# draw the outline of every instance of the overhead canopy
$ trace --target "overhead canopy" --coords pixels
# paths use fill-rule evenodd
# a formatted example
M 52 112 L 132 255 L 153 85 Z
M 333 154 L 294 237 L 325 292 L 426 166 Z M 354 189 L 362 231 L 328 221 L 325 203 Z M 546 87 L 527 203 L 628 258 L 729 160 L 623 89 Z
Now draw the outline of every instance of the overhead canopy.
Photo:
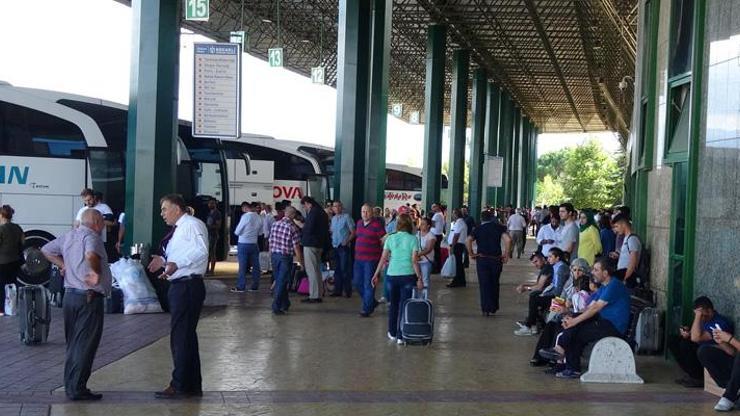
M 620 133 L 625 141 L 632 108 L 632 83 L 630 78 L 634 73 L 636 49 L 637 0 L 394 0 L 389 105 L 402 102 L 405 119 L 414 111 L 423 112 L 426 42 L 428 25 L 435 23 L 448 25 L 448 68 L 454 49 L 470 49 L 473 64 L 485 68 L 490 79 L 508 91 L 516 103 L 542 132 L 574 132 L 612 130 Z M 336 84 L 338 1 L 334 0 L 211 0 L 211 16 L 208 22 L 182 22 L 182 26 L 217 40 L 227 41 L 231 30 L 248 31 L 250 54 L 266 59 L 268 48 L 283 47 L 285 67 L 309 77 L 311 67 L 322 65 L 326 68 L 325 81 L 332 86 Z M 626 82 L 620 90 L 619 85 L 624 78 Z M 449 103 L 449 81 L 446 97 Z

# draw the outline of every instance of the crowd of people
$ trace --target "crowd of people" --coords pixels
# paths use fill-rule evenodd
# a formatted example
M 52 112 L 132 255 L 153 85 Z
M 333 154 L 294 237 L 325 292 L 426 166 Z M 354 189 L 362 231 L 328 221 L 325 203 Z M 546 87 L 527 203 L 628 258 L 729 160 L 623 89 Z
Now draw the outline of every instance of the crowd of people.
M 465 206 L 449 210 L 437 202 L 427 214 L 411 205 L 384 211 L 366 204 L 361 207 L 361 217 L 355 221 L 338 200 L 322 204 L 307 195 L 300 200 L 300 211 L 285 200 L 274 205 L 242 202 L 240 219 L 232 231 L 237 240 L 238 278 L 232 292 L 258 291 L 265 262 L 260 260 L 261 253 L 269 253 L 268 267 L 272 272 L 273 314 L 285 315 L 291 306 L 288 290 L 298 267 L 308 276 L 308 295 L 302 303 L 321 304 L 327 263 L 333 268 L 333 289 L 329 296 L 351 298 L 355 290 L 359 297 L 359 317 L 370 317 L 381 302 L 388 302 L 388 338 L 401 344 L 399 316 L 402 303 L 412 295 L 413 288 L 431 290 L 431 276 L 441 270 L 444 254 L 451 256 L 456 270 L 447 288 L 464 288 L 467 284 L 465 270 L 474 258 L 479 285 L 481 313 L 489 317 L 499 310 L 499 281 L 505 262 L 523 256 L 527 234 L 533 233 L 538 247 L 529 260 L 537 271 L 536 279 L 517 285 L 516 292 L 529 295 L 525 319 L 516 322 L 515 336 L 539 336 L 529 364 L 548 367 L 545 371 L 559 378 L 578 378 L 581 373 L 581 355 L 588 344 L 608 336 L 626 338 L 630 321 L 631 292 L 648 282 L 642 265 L 643 241 L 632 230 L 629 207 L 598 211 L 585 209 L 579 212 L 569 203 L 533 209 L 485 207 L 477 224 Z M 65 331 L 68 345 L 64 389 L 73 400 L 96 400 L 102 397 L 85 387 L 103 326 L 102 299 L 110 293 L 109 251 L 119 252 L 126 220 L 122 213 L 116 222 L 110 209 L 94 191 L 86 189 L 80 194 L 84 205 L 76 215 L 72 230 L 43 247 L 43 253 L 65 273 Z M 168 195 L 161 200 L 163 218 L 170 228 L 148 265 L 149 272 L 171 283 L 169 290 L 174 368 L 170 384 L 155 396 L 161 398 L 185 398 L 202 395 L 196 328 L 205 295 L 202 277 L 214 271 L 216 247 L 224 220 L 215 200 L 208 201 L 205 222 L 198 219 L 180 196 Z M 725 392 L 715 409 L 723 412 L 734 408 L 740 386 L 740 344 L 734 336 L 733 322 L 716 311 L 710 299 L 702 295 L 694 301 L 694 320 L 690 326 L 678 328 L 678 336 L 671 337 L 668 347 L 686 376 L 676 381 L 687 387 L 702 387 L 704 368 Z M 13 222 L 13 207 L 0 206 L 0 279 L 3 284 L 14 282 L 23 259 L 23 230 Z M 120 224 L 116 244 L 105 244 L 114 225 Z M 376 289 L 381 286 L 383 297 L 376 299 Z

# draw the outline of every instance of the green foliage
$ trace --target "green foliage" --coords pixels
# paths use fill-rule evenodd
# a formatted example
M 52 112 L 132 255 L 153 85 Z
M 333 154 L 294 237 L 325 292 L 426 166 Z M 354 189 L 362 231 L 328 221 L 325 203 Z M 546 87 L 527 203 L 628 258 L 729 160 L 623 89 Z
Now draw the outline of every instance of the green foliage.
M 599 143 L 592 139 L 579 147 L 563 149 L 557 152 L 553 152 L 543 155 L 538 162 L 537 204 L 554 204 L 569 200 L 577 208 L 599 208 L 611 206 L 617 204 L 621 201 L 623 180 L 623 155 L 618 154 L 613 156 L 606 153 Z M 557 193 L 562 190 L 562 194 Z

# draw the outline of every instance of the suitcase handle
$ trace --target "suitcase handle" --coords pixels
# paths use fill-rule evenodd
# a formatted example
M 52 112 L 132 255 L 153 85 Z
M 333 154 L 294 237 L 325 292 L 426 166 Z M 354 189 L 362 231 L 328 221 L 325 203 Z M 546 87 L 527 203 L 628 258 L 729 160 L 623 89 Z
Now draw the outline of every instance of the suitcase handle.
M 412 299 L 422 299 L 427 300 L 429 295 L 429 291 L 427 287 L 421 290 L 421 294 L 420 292 L 415 286 L 412 290 Z M 421 297 L 418 297 L 420 293 Z

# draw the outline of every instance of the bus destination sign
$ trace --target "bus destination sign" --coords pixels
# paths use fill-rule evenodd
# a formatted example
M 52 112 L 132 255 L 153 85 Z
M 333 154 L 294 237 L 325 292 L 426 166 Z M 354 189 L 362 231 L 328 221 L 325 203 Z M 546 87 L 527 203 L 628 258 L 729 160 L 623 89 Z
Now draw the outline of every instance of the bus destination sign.
M 194 137 L 209 138 L 238 138 L 240 134 L 241 74 L 241 45 L 234 43 L 194 43 L 194 85 L 192 133 Z

